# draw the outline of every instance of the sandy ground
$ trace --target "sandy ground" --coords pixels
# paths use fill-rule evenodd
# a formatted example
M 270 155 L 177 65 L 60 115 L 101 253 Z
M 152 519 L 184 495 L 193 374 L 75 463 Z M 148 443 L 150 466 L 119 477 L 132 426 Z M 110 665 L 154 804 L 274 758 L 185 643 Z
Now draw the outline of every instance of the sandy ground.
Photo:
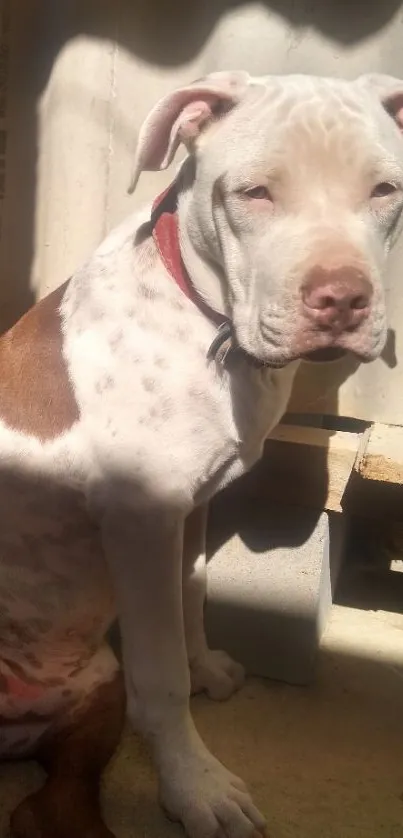
M 202 696 L 194 700 L 193 709 L 200 731 L 219 757 L 246 780 L 259 806 L 267 815 L 270 835 L 274 838 L 382 838 L 403 837 L 403 616 L 385 611 L 372 612 L 336 606 L 322 645 L 315 684 L 300 689 L 268 681 L 251 680 L 241 692 L 226 704 L 213 704 Z M 104 802 L 107 821 L 118 837 L 147 836 L 154 838 L 182 836 L 181 830 L 166 821 L 156 802 L 155 776 L 143 746 L 134 735 L 127 733 L 105 779 Z M 0 837 L 6 838 L 8 814 L 22 797 L 37 786 L 42 777 L 34 764 L 0 766 Z

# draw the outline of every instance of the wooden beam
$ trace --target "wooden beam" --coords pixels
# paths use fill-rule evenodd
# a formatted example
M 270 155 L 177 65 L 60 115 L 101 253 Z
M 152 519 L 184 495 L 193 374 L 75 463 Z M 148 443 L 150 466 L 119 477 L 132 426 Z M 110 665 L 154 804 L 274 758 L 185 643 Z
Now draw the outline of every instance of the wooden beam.
M 286 503 L 338 512 L 342 511 L 342 499 L 356 461 L 362 440 L 362 434 L 288 425 L 279 425 L 267 440 L 263 459 L 253 471 L 252 485 L 255 493 L 262 492 L 263 496 L 278 503 Z
M 360 433 L 355 433 L 285 424 L 277 427 L 266 442 L 264 456 L 249 474 L 242 478 L 239 488 L 254 503 L 265 504 L 270 503 L 300 506 L 312 509 L 346 513 L 374 519 L 403 520 L 403 428 L 376 424 Z
M 356 465 L 356 470 L 363 479 L 385 483 L 394 484 L 403 486 L 403 427 L 376 423 L 369 428 L 364 448 Z

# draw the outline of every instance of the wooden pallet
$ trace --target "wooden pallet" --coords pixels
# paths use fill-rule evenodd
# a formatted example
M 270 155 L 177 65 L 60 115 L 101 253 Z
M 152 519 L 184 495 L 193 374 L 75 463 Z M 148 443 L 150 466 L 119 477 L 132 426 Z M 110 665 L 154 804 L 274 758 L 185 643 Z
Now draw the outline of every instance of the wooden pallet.
M 339 512 L 343 511 L 368 517 L 403 519 L 403 427 L 375 423 L 354 431 L 322 428 L 286 423 L 277 427 L 266 444 L 266 455 L 258 468 L 255 483 L 266 496 L 276 502 L 294 504 Z

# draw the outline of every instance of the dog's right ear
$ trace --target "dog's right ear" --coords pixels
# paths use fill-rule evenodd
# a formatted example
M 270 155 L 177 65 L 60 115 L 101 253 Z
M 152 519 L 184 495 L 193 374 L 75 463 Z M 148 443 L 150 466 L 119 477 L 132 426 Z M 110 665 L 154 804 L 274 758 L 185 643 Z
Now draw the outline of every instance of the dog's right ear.
M 358 83 L 366 88 L 376 95 L 380 99 L 382 105 L 395 122 L 401 133 L 403 134 L 403 80 L 384 74 L 364 74 L 357 79 Z
M 185 87 L 179 89 L 160 100 L 150 113 L 140 130 L 131 182 L 128 190 L 130 195 L 134 190 L 142 171 L 155 171 L 167 168 L 171 162 L 179 145 L 183 142 L 189 150 L 204 127 L 224 110 L 228 110 L 240 101 L 251 79 L 248 73 L 241 71 L 213 73 Z

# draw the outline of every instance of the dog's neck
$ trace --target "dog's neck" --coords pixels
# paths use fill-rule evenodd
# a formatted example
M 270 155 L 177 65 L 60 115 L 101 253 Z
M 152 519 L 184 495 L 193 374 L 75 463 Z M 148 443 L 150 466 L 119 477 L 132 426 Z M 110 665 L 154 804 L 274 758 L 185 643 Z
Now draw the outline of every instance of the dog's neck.
M 196 284 L 190 275 L 183 257 L 182 245 L 180 240 L 177 185 L 175 181 L 167 189 L 154 200 L 151 215 L 152 233 L 154 241 L 164 266 L 185 295 L 197 306 L 203 315 L 218 327 L 229 322 L 228 318 L 200 292 Z
M 208 359 L 217 361 L 221 364 L 225 364 L 227 357 L 236 348 L 240 352 L 234 341 L 233 327 L 229 318 L 219 310 L 218 305 L 200 292 L 191 277 L 185 263 L 180 239 L 178 209 L 178 195 L 177 182 L 175 182 L 153 201 L 151 217 L 151 226 L 153 239 L 163 263 L 168 272 L 184 294 L 190 299 L 203 315 L 217 327 L 217 333 L 210 347 L 207 355 Z
M 192 241 L 192 237 L 189 233 L 189 217 L 188 192 L 178 189 L 178 184 L 175 180 L 153 203 L 151 215 L 151 230 L 155 244 L 165 268 L 187 297 L 191 299 L 203 315 L 217 327 L 217 333 L 207 353 L 207 358 L 226 366 L 229 358 L 230 362 L 233 357 L 247 359 L 252 366 L 260 368 L 266 366 L 262 362 L 245 353 L 238 345 L 226 303 L 218 267 L 216 270 L 206 257 L 202 256 L 202 247 L 198 248 Z

